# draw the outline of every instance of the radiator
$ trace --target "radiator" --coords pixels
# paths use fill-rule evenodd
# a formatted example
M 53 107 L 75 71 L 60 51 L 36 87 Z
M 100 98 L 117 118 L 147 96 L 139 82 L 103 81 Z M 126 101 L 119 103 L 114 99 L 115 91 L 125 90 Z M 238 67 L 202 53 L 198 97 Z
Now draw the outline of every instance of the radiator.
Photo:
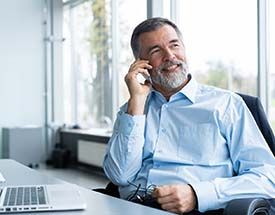
M 43 162 L 46 156 L 45 153 L 45 148 L 42 142 L 42 128 L 34 126 L 28 126 L 24 127 L 10 127 L 2 128 L 2 148 L 3 158 L 8 158 L 13 159 L 25 165 L 30 166 L 38 166 L 42 162 Z

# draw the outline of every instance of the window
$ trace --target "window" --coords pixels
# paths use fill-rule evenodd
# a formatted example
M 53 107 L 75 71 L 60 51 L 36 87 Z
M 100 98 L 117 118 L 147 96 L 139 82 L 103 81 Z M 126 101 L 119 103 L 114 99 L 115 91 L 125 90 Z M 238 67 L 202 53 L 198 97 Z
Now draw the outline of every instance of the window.
M 182 31 L 184 41 L 186 48 L 187 59 L 189 63 L 190 71 L 196 78 L 200 82 L 228 89 L 253 95 L 257 95 L 257 0 L 221 0 L 202 1 L 196 0 L 178 0 L 178 24 Z
M 117 70 L 119 77 L 119 106 L 126 102 L 129 98 L 127 87 L 124 81 L 125 76 L 128 71 L 130 65 L 134 60 L 134 58 L 131 50 L 130 43 L 131 35 L 135 27 L 141 22 L 146 19 L 147 15 L 147 9 L 146 11 L 147 1 L 145 0 L 132 1 L 126 0 L 120 1 L 118 10 L 119 18 L 119 32 L 118 36 L 119 40 L 118 60 L 119 60 L 118 65 L 118 70 Z
M 273 132 L 275 132 L 275 60 L 274 62 L 275 56 L 275 2 L 273 1 L 269 1 L 269 16 L 270 14 L 269 21 L 269 30 L 270 46 L 269 44 L 270 51 L 269 62 L 270 60 L 269 75 L 269 79 L 268 77 L 269 83 L 269 109 L 268 107 L 269 112 L 269 116 L 271 123 L 272 129 L 273 127 Z
M 86 1 L 80 4 L 67 6 L 64 12 L 64 35 L 66 39 L 64 47 L 64 62 L 65 90 L 65 118 L 67 122 L 76 123 L 83 127 L 97 127 L 107 122 L 112 116 L 111 75 L 111 37 L 111 10 L 110 1 L 106 0 L 96 0 L 92 1 Z
M 68 1 L 64 4 L 63 19 L 63 31 L 65 39 L 63 50 L 64 86 L 64 116 L 66 124 L 77 124 L 83 128 L 99 127 L 102 128 L 112 126 L 112 120 L 120 105 L 128 100 L 128 91 L 124 82 L 124 77 L 128 70 L 129 66 L 133 60 L 130 44 L 130 37 L 133 29 L 138 23 L 146 18 L 146 0 L 136 1 L 121 0 L 117 1 L 107 0 L 90 0 L 86 1 Z M 118 89 L 117 93 L 114 93 L 114 84 Z
M 127 102 L 129 95 L 124 79 L 130 65 L 134 60 L 130 45 L 130 38 L 134 27 L 147 17 L 147 0 L 132 1 L 128 0 L 87 0 L 83 1 L 67 0 L 64 3 L 64 10 L 63 31 L 65 40 L 63 48 L 64 98 L 64 116 L 66 124 L 77 124 L 84 128 L 111 126 L 119 106 Z M 211 0 L 207 1 L 193 0 L 172 0 L 168 1 L 155 1 L 152 10 L 158 16 L 169 17 L 177 23 L 183 34 L 190 71 L 195 77 L 200 82 L 243 93 L 258 95 L 258 71 L 257 4 L 258 0 Z M 270 60 L 269 64 L 268 85 L 263 87 L 268 89 L 268 114 L 274 131 L 275 129 L 275 62 Z M 275 32 L 274 1 L 269 1 L 269 19 L 270 59 L 275 58 Z

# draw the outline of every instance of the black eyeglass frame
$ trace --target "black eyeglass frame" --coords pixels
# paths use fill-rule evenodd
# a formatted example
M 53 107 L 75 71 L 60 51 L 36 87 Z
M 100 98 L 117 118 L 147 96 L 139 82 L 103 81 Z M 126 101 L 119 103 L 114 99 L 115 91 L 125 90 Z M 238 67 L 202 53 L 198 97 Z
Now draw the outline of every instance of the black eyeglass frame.
M 152 194 L 157 186 L 153 184 L 150 185 L 146 188 L 142 188 L 140 183 L 137 185 L 129 181 L 127 181 L 129 184 L 135 187 L 136 187 L 136 189 L 134 193 L 129 195 L 126 199 L 129 201 L 133 201 L 141 203 L 149 199 L 153 199 Z M 142 191 L 143 193 L 142 195 L 138 192 Z

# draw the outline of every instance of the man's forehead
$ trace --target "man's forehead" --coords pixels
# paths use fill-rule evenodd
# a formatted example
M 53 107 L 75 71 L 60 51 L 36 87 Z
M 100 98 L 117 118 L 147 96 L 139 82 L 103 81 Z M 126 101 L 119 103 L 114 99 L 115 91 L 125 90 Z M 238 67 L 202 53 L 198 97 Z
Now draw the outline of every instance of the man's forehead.
M 168 25 L 163 25 L 156 29 L 151 31 L 145 32 L 140 34 L 140 38 L 144 37 L 148 37 L 153 36 L 165 34 L 176 35 L 174 36 L 178 37 L 178 35 L 176 31 L 172 26 Z
M 166 41 L 164 42 L 177 41 L 175 40 L 181 41 L 181 39 L 175 30 L 175 29 L 170 26 L 166 25 L 154 30 L 149 32 L 145 32 L 140 35 L 139 39 L 140 45 L 158 45 L 156 44 Z

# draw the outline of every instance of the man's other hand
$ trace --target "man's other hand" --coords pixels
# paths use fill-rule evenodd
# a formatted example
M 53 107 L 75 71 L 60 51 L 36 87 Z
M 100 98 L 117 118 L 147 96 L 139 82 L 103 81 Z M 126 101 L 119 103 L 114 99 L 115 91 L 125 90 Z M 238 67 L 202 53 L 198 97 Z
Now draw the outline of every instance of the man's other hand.
M 183 185 L 168 185 L 160 186 L 156 188 L 152 195 L 156 198 L 158 203 L 161 205 L 162 209 L 172 212 L 177 213 L 183 213 L 192 211 L 195 208 L 197 201 L 195 193 L 193 189 L 190 185 L 185 184 Z

